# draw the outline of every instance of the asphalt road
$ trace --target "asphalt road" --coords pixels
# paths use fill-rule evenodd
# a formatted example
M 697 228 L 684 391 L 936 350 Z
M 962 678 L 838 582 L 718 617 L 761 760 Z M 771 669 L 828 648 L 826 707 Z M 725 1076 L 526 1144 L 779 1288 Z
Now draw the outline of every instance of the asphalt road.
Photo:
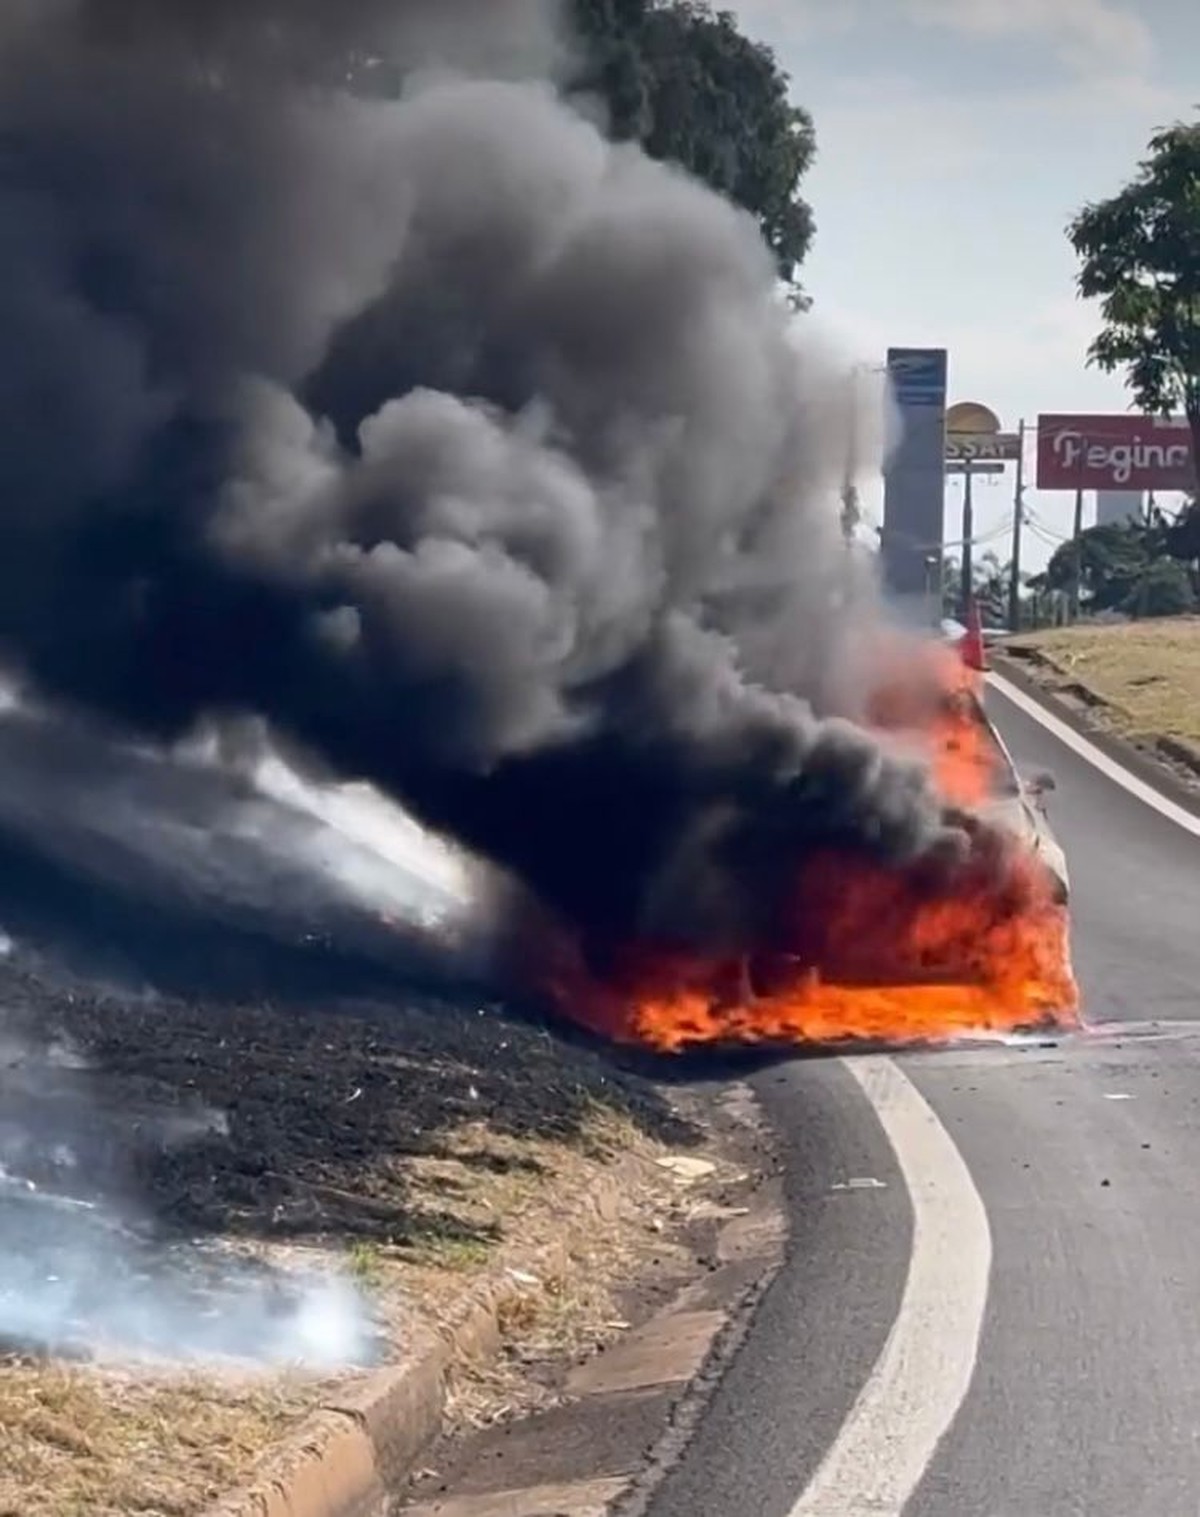
M 1069 855 L 1074 891 L 1074 949 L 1091 1032 L 1046 1046 L 973 1047 L 888 1060 L 802 1061 L 760 1077 L 760 1091 L 787 1144 L 791 1253 L 686 1453 L 647 1507 L 650 1517 L 868 1517 L 1194 1517 L 1200 1509 L 1200 928 L 1200 839 L 1130 794 L 995 692 L 988 699 L 1021 769 L 1053 771 L 1052 822 Z

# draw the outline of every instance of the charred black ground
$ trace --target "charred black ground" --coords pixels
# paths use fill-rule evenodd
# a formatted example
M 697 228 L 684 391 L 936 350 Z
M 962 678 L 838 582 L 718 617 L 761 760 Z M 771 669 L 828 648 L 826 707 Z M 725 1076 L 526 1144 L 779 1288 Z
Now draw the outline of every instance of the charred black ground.
M 91 1196 L 137 1197 L 144 1218 L 171 1237 L 374 1238 L 418 1246 L 430 1235 L 457 1237 L 463 1226 L 449 1212 L 409 1211 L 404 1160 L 446 1154 L 448 1142 L 476 1123 L 500 1134 L 575 1142 L 599 1111 L 620 1115 L 654 1137 L 686 1146 L 697 1136 L 645 1079 L 615 1071 L 611 1060 L 581 1046 L 566 1050 L 533 1023 L 523 1024 L 485 1004 L 408 993 L 401 1003 L 360 1000 L 337 1011 L 225 999 L 129 999 L 74 991 L 68 998 L 46 973 L 0 961 L 0 981 L 9 1009 L 0 1030 L 0 1047 L 19 1039 L 23 1060 L 8 1062 L 1 1084 L 8 1122 L 30 1135 L 51 1131 L 56 1143 L 25 1157 L 19 1172 L 45 1185 Z M 62 1038 L 88 1062 L 82 1072 L 70 1067 L 47 1070 L 40 1052 Z M 462 1240 L 483 1244 L 503 1235 L 500 1221 Z M 55 1167 L 54 1154 L 68 1140 L 74 1149 L 70 1172 Z M 26 1065 L 36 1072 L 36 1086 L 23 1083 Z
M 543 1146 L 586 1149 L 614 1131 L 613 1115 L 674 1144 L 695 1137 L 643 1075 L 467 983 L 480 962 L 475 913 L 464 918 L 454 871 L 441 875 L 434 845 L 415 846 L 390 810 L 371 799 L 364 826 L 322 806 L 330 793 L 249 786 L 201 757 L 142 752 L 57 716 L 17 708 L 0 717 L 0 1240 L 0 1352 L 147 1353 L 182 1360 L 232 1354 L 266 1362 L 363 1363 L 381 1351 L 369 1306 L 342 1281 L 312 1274 L 312 1245 L 379 1244 L 417 1261 L 478 1259 L 506 1227 L 454 1182 L 426 1173 L 455 1154 L 460 1173 L 537 1176 Z M 263 1240 L 304 1245 L 288 1262 L 264 1255 Z
M 836 678 L 852 593 L 833 500 L 846 442 L 835 369 L 790 334 L 769 255 L 748 217 L 628 147 L 617 149 L 554 95 L 553 72 L 564 46 L 547 6 L 533 3 L 194 4 L 194 0 L 63 0 L 7 9 L 0 31 L 0 639 L 41 684 L 147 732 L 172 737 L 205 712 L 255 711 L 339 773 L 374 779 L 427 819 L 512 868 L 564 913 L 604 928 L 743 940 L 769 890 L 767 836 L 797 851 L 831 840 L 907 860 L 955 840 L 924 780 L 838 716 L 854 712 Z

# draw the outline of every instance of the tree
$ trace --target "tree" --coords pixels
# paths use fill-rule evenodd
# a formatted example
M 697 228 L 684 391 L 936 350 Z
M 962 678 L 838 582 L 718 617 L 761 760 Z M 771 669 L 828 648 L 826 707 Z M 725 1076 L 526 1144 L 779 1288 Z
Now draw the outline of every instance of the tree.
M 1006 623 L 1008 608 L 1009 568 L 990 550 L 981 555 L 973 565 L 972 574 L 974 598 L 985 623 L 991 625 Z
M 1092 527 L 1082 532 L 1077 541 L 1064 542 L 1054 552 L 1045 570 L 1045 584 L 1051 590 L 1065 592 L 1073 589 L 1078 565 L 1080 605 L 1090 611 L 1120 611 L 1134 593 L 1137 585 L 1150 568 L 1152 553 L 1146 529 L 1142 524 L 1114 523 Z
M 796 277 L 815 230 L 812 213 L 798 188 L 816 153 L 812 118 L 789 101 L 789 79 L 770 48 L 743 35 L 733 14 L 693 0 L 574 0 L 575 16 L 586 58 L 573 84 L 573 92 L 600 95 L 608 109 L 610 133 L 617 139 L 637 139 L 651 156 L 676 163 L 753 214 L 797 303 L 804 303 Z
M 973 597 L 985 625 L 1001 625 L 1007 621 L 1009 567 L 990 549 L 974 560 L 972 566 Z M 962 568 L 960 559 L 948 554 L 942 560 L 942 606 L 944 615 L 959 616 L 962 585 Z
M 1091 362 L 1108 372 L 1123 370 L 1137 403 L 1149 414 L 1165 416 L 1182 411 L 1191 425 L 1194 457 L 1200 467 L 1200 123 L 1180 123 L 1156 133 L 1134 179 L 1113 198 L 1087 205 L 1071 223 L 1067 233 L 1081 263 L 1077 286 L 1082 297 L 1100 299 L 1104 325 L 1088 351 Z
M 1166 524 L 1164 534 L 1166 550 L 1171 556 L 1185 564 L 1198 579 L 1198 588 L 1200 588 L 1200 501 L 1192 499 L 1172 522 Z
M 1197 596 L 1190 575 L 1183 564 L 1172 558 L 1159 558 L 1149 564 L 1137 582 L 1122 608 L 1128 615 L 1138 618 L 1175 616 L 1190 613 L 1197 608 Z
M 1052 556 L 1042 577 L 1046 589 L 1065 592 L 1073 588 L 1078 555 L 1082 607 L 1093 612 L 1113 611 L 1133 617 L 1170 616 L 1194 610 L 1198 595 L 1185 553 L 1174 551 L 1172 544 L 1187 548 L 1188 540 L 1179 534 L 1181 519 L 1171 522 L 1159 515 L 1151 520 L 1098 525 L 1083 532 L 1077 542 L 1063 543 Z

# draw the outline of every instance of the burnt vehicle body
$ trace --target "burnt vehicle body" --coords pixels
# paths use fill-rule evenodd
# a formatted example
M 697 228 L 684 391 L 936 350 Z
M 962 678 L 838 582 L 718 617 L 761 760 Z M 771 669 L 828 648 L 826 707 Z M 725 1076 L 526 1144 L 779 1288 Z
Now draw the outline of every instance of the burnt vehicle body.
M 989 794 L 987 799 L 967 809 L 987 827 L 1009 837 L 1038 862 L 1049 884 L 1049 898 L 1055 907 L 1067 909 L 1070 899 L 1070 876 L 1065 852 L 1054 834 L 1047 811 L 1046 797 L 1056 788 L 1053 776 L 1044 772 L 1023 776 L 1004 740 L 986 709 L 983 673 L 964 653 L 964 660 L 982 676 L 974 688 L 956 690 L 952 698 L 977 731 L 989 759 Z M 803 965 L 803 957 L 788 953 L 753 953 L 731 967 L 727 995 L 729 1005 L 785 991 Z M 888 976 L 843 975 L 835 969 L 831 978 L 839 985 L 867 987 L 887 982 Z M 955 982 L 955 971 L 948 966 L 944 976 L 932 975 L 922 983 Z
M 1001 735 L 987 715 L 982 698 L 975 695 L 973 699 L 979 721 L 986 729 L 988 740 L 995 754 L 997 778 L 993 797 L 977 810 L 982 820 L 1014 836 L 1031 851 L 1044 867 L 1051 880 L 1054 898 L 1058 905 L 1067 905 L 1070 897 L 1069 871 L 1065 853 L 1053 832 L 1047 812 L 1045 797 L 1055 789 L 1054 778 L 1046 772 L 1026 777 L 1021 775 Z

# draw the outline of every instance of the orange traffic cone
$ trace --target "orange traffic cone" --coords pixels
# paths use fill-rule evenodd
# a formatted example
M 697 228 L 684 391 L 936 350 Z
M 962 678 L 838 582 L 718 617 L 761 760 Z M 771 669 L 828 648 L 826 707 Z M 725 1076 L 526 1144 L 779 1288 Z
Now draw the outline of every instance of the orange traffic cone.
M 981 618 L 977 602 L 972 598 L 968 604 L 966 632 L 959 642 L 959 651 L 964 664 L 975 671 L 984 672 L 987 668 Z

